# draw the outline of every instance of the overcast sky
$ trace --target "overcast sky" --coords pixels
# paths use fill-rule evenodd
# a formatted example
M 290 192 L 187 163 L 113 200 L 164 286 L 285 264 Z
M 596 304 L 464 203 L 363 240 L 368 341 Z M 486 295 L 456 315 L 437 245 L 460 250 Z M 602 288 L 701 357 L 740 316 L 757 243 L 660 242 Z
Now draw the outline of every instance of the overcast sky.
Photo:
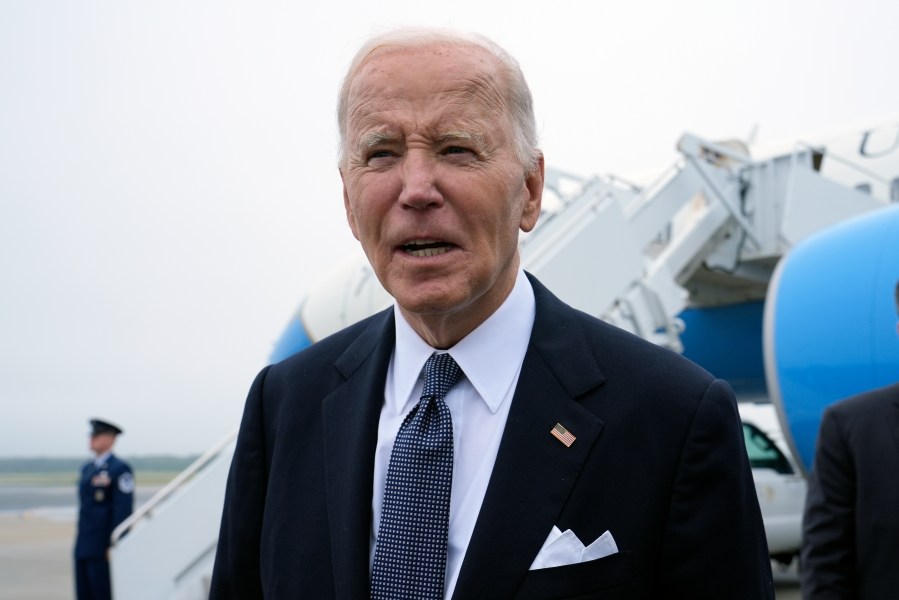
M 337 169 L 334 106 L 339 81 L 357 46 L 369 35 L 397 25 L 430 24 L 487 34 L 518 58 L 534 92 L 541 142 L 549 165 L 581 174 L 622 174 L 671 162 L 678 137 L 686 130 L 711 139 L 745 137 L 756 127 L 758 141 L 777 140 L 899 113 L 897 2 L 833 0 L 508 2 L 253 2 L 4 0 L 0 6 L 0 456 L 58 456 L 86 454 L 87 418 L 100 415 L 124 426 L 119 454 L 201 453 L 237 427 L 247 388 L 307 290 L 356 246 L 345 225 Z

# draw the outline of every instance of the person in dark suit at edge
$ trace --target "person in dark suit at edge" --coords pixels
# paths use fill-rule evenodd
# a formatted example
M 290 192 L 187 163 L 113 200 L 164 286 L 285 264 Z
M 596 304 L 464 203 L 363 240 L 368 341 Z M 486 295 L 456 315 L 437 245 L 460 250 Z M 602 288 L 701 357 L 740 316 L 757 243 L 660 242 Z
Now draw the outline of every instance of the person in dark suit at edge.
M 210 598 L 609 598 L 774 598 L 770 559 L 733 393 L 727 385 L 684 358 L 569 307 L 519 267 L 518 232 L 532 230 L 540 214 L 545 160 L 537 145 L 531 94 L 516 60 L 484 37 L 418 29 L 395 31 L 371 40 L 358 51 L 341 88 L 338 111 L 344 202 L 349 226 L 396 305 L 260 372 L 249 393 L 228 481 Z M 451 466 L 428 471 L 409 449 L 426 445 L 405 427 L 413 421 L 435 436 L 447 435 L 451 418 Z M 448 353 L 462 373 L 447 393 L 431 391 L 435 356 Z M 424 487 L 445 489 L 445 470 L 451 471 L 451 500 Z
M 135 482 L 131 467 L 111 453 L 117 437 L 124 432 L 121 428 L 111 423 L 98 419 L 91 419 L 90 449 L 96 457 L 82 467 L 79 485 L 79 509 L 76 539 L 74 552 L 76 593 L 78 600 L 107 600 L 111 598 L 111 587 L 109 561 L 110 538 L 114 529 L 133 512 Z
M 899 382 L 844 399 L 827 407 L 822 415 L 813 465 L 809 478 L 803 522 L 803 535 L 800 560 L 800 579 L 803 598 L 810 600 L 877 600 L 899 597 Z M 894 291 L 897 315 L 899 315 L 899 280 Z

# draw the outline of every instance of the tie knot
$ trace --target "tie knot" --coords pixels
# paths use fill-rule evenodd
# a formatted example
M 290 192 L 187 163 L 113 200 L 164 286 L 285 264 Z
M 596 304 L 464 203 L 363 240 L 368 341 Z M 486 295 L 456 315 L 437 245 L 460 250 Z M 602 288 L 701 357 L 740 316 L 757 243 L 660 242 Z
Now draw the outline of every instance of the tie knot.
M 426 378 L 422 395 L 422 397 L 433 397 L 436 399 L 442 399 L 453 385 L 458 381 L 462 373 L 461 369 L 452 357 L 447 353 L 439 354 L 435 353 L 430 356 L 425 365 L 424 369 Z

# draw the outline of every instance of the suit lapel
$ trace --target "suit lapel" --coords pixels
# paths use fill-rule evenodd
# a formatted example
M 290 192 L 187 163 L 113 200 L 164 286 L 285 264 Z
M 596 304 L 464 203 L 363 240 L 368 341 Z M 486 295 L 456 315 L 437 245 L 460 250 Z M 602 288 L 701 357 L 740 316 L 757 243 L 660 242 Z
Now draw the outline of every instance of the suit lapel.
M 369 556 L 374 452 L 388 364 L 394 345 L 394 313 L 389 309 L 371 324 L 334 364 L 346 381 L 323 401 L 323 411 L 325 446 L 325 476 L 333 569 L 336 598 L 356 599 L 369 596 Z
M 537 316 L 494 468 L 455 589 L 454 598 L 485 597 L 510 597 L 520 585 L 538 552 L 561 512 L 575 482 L 603 427 L 602 421 L 574 399 L 599 386 L 603 379 L 579 325 L 568 308 L 532 278 L 537 304 Z M 558 422 L 577 438 L 568 448 L 549 433 Z

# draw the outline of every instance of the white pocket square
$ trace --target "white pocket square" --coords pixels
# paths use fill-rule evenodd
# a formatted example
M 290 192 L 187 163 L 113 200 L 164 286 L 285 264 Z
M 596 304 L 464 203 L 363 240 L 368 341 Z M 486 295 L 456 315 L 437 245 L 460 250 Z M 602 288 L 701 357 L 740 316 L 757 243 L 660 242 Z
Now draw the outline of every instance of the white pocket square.
M 610 532 L 606 531 L 586 548 L 578 537 L 570 529 L 563 532 L 554 526 L 530 567 L 530 570 L 542 569 L 580 563 L 608 556 L 618 552 L 617 546 Z

